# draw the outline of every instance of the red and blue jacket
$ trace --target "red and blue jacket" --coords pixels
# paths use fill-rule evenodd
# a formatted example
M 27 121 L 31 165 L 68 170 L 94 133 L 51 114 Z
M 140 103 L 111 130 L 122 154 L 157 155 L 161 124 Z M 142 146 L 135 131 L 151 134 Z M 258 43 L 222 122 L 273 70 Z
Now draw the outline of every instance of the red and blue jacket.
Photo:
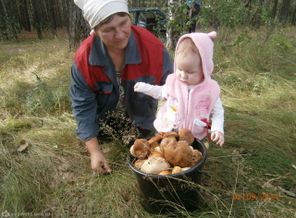
M 103 118 L 106 112 L 115 109 L 119 99 L 119 86 L 114 66 L 102 41 L 94 33 L 82 42 L 75 55 L 75 59 L 71 69 L 71 81 L 70 94 L 72 102 L 72 110 L 77 123 L 77 133 L 81 140 L 87 140 L 97 136 L 100 130 L 98 123 L 99 119 Z M 151 97 L 141 93 L 133 92 L 134 84 L 139 81 L 151 84 L 160 85 L 164 84 L 166 77 L 173 72 L 173 64 L 167 51 L 161 42 L 154 35 L 144 28 L 132 26 L 132 31 L 125 53 L 125 67 L 121 73 L 121 85 L 124 91 L 124 105 L 129 116 L 136 126 L 145 129 L 153 129 L 153 123 L 157 108 L 157 101 Z

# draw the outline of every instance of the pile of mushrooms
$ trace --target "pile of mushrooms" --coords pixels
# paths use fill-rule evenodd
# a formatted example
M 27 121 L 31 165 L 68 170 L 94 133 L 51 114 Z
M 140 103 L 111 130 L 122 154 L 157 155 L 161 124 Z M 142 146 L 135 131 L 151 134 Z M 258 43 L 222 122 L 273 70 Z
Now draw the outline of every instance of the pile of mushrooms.
M 196 164 L 203 158 L 202 153 L 198 150 L 193 148 L 191 145 L 194 141 L 194 137 L 190 130 L 183 128 L 177 132 L 173 131 L 169 132 L 158 133 L 153 137 L 149 140 L 141 138 L 135 140 L 134 144 L 130 148 L 130 152 L 133 157 L 135 157 L 135 161 L 133 163 L 136 168 L 145 173 L 151 174 L 166 175 L 174 174 L 179 173 L 185 171 L 189 169 Z

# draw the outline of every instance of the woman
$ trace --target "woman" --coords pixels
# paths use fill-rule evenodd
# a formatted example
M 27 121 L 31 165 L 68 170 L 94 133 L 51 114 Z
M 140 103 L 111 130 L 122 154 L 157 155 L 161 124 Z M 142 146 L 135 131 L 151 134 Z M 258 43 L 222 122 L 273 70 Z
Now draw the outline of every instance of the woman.
M 92 170 L 101 173 L 109 173 L 111 170 L 105 157 L 100 147 L 97 136 L 102 129 L 98 121 L 104 119 L 107 113 L 123 107 L 130 118 L 140 132 L 150 134 L 154 131 L 153 122 L 155 118 L 157 106 L 157 100 L 139 93 L 135 93 L 133 89 L 134 84 L 139 81 L 157 85 L 162 85 L 167 77 L 173 70 L 172 63 L 168 53 L 162 43 L 151 33 L 144 28 L 133 26 L 128 11 L 128 4 L 126 0 L 74 0 L 75 4 L 82 9 L 84 17 L 88 22 L 93 31 L 89 37 L 84 40 L 75 55 L 75 59 L 71 69 L 71 85 L 70 92 L 72 103 L 73 113 L 77 122 L 77 133 L 81 140 L 85 142 L 86 147 L 90 154 Z

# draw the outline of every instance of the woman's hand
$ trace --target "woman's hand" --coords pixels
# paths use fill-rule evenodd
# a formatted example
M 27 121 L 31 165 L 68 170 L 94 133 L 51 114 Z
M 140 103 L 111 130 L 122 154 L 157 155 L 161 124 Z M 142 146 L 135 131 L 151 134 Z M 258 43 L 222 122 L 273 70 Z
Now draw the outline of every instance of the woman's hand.
M 106 159 L 105 158 L 103 154 L 100 150 L 96 151 L 95 151 L 91 153 L 90 154 L 91 164 L 91 168 L 94 172 L 98 172 L 100 174 L 104 174 L 111 173 L 111 170 Z
M 92 168 L 93 172 L 97 172 L 101 174 L 104 174 L 111 173 L 111 169 L 108 164 L 107 160 L 105 158 L 103 153 L 99 147 L 99 143 L 97 139 L 98 138 L 93 138 L 85 142 L 88 152 L 90 153 L 91 165 L 91 170 Z

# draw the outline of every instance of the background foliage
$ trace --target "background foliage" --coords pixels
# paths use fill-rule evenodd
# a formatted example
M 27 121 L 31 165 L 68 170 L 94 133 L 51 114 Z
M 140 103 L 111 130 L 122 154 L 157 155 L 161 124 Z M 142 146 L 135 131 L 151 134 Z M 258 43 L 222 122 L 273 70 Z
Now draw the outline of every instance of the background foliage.
M 0 8 L 0 12 L 3 16 L 0 17 L 0 39 L 8 39 L 17 38 L 21 31 L 36 31 L 39 39 L 43 38 L 43 32 L 48 31 L 54 36 L 56 36 L 59 28 L 65 28 L 68 32 L 70 47 L 74 47 L 90 32 L 86 22 L 82 18 L 81 10 L 76 7 L 72 0 L 1 0 Z M 296 2 L 288 0 L 230 0 L 224 1 L 208 0 L 204 0 L 199 21 L 200 26 L 210 26 L 217 28 L 220 26 L 234 27 L 243 26 L 257 27 L 263 25 L 274 25 L 278 23 L 296 25 Z M 151 0 L 129 0 L 130 7 L 156 7 L 160 8 L 170 16 L 170 21 L 168 27 L 179 33 L 187 29 L 184 22 L 187 12 L 184 2 L 186 0 L 165 0 L 161 1 Z M 171 15 L 168 14 L 171 10 Z

